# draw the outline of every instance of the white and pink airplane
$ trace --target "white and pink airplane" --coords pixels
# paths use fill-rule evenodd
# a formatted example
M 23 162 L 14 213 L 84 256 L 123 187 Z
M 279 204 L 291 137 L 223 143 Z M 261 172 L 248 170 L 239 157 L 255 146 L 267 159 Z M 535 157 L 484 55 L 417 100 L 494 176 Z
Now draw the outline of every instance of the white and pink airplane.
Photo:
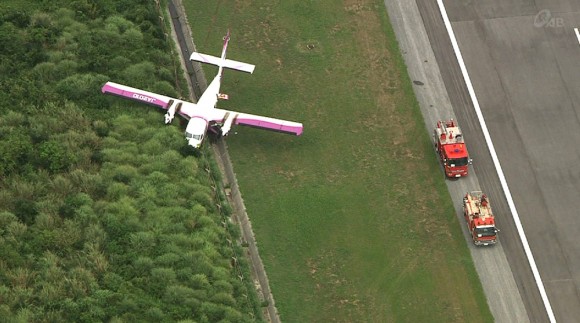
M 229 29 L 225 37 L 221 58 L 196 52 L 191 55 L 190 60 L 217 65 L 219 68 L 216 76 L 196 103 L 189 102 L 111 82 L 107 82 L 102 88 L 103 93 L 116 95 L 160 107 L 167 110 L 165 117 L 165 124 L 171 123 L 176 113 L 189 120 L 185 133 L 186 139 L 189 145 L 195 148 L 200 147 L 208 129 L 222 136 L 227 136 L 233 124 L 238 124 L 297 135 L 302 135 L 303 125 L 299 123 L 255 115 L 220 109 L 216 108 L 218 99 L 228 99 L 227 95 L 220 93 L 220 86 L 224 67 L 249 73 L 253 73 L 255 66 L 247 63 L 226 59 L 226 53 L 230 36 Z

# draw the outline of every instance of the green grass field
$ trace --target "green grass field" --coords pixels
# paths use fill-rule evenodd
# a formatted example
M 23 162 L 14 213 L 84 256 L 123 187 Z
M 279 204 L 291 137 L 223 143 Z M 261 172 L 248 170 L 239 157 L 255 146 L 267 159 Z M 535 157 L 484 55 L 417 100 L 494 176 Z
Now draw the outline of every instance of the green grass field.
M 230 152 L 282 320 L 288 322 L 492 322 L 492 318 L 471 259 L 419 110 L 382 1 L 375 0 L 317 1 L 293 0 L 273 2 L 269 0 L 214 1 L 185 2 L 198 51 L 219 56 L 223 36 L 229 27 L 233 33 L 227 57 L 258 65 L 253 76 L 226 70 L 222 91 L 230 95 L 230 101 L 220 103 L 221 107 L 303 122 L 306 127 L 302 138 L 238 127 L 228 139 Z M 213 78 L 216 69 L 205 66 L 207 78 Z

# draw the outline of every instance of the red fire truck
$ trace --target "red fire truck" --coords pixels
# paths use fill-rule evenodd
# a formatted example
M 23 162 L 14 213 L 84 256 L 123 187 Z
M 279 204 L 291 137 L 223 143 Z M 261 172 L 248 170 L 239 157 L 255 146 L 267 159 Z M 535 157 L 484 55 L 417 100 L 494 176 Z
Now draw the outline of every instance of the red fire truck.
M 463 135 L 459 127 L 453 119 L 448 120 L 450 121 L 438 121 L 433 135 L 434 145 L 443 165 L 445 174 L 449 178 L 456 178 L 468 175 L 468 165 L 471 164 L 471 160 L 468 155 L 467 149 L 463 139 Z
M 479 191 L 474 191 L 465 195 L 463 201 L 463 210 L 468 229 L 472 237 L 474 244 L 478 246 L 483 245 L 491 245 L 497 243 L 497 237 L 496 237 L 498 230 L 495 225 L 495 220 L 489 200 L 486 195 Z

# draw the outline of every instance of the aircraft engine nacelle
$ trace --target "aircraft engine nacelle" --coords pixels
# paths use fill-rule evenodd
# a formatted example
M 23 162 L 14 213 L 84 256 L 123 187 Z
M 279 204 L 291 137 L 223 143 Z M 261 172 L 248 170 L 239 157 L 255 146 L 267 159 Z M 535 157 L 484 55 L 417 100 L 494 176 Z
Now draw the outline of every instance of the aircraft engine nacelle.
M 170 124 L 174 118 L 176 113 L 178 112 L 181 107 L 182 103 L 183 102 L 180 102 L 176 104 L 174 104 L 173 100 L 170 100 L 169 105 L 168 103 L 169 107 L 167 113 L 163 116 L 165 116 L 165 124 Z
M 237 113 L 228 113 L 230 114 L 226 115 L 225 121 L 221 128 L 221 132 L 222 136 L 226 136 L 228 135 L 234 121 L 237 116 Z

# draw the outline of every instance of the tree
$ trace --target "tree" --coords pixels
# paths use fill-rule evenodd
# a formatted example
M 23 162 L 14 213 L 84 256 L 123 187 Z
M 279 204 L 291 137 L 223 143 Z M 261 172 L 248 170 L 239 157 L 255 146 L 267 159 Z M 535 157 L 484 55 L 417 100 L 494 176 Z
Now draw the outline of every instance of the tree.
M 99 89 L 108 81 L 108 77 L 100 74 L 73 74 L 57 83 L 56 90 L 60 95 L 76 102 L 91 103 L 91 101 L 98 101 L 102 98 Z
M 193 316 L 199 309 L 202 301 L 196 297 L 196 293 L 193 289 L 179 285 L 171 285 L 166 288 L 163 298 L 164 303 L 167 310 L 174 319 L 183 319 Z
M 11 22 L 5 22 L 0 25 L 0 47 L 2 48 L 3 56 L 12 58 L 16 58 L 21 55 L 23 55 L 26 48 L 26 37 L 23 37 L 23 32 Z
M 34 74 L 37 78 L 37 80 L 44 84 L 53 83 L 56 79 L 56 64 L 55 64 L 51 62 L 41 62 L 34 67 L 33 72 Z
M 0 176 L 5 176 L 22 171 L 27 163 L 28 163 L 34 149 L 30 136 L 27 134 L 25 129 L 19 128 L 18 129 L 10 130 L 8 134 L 0 141 Z
M 105 137 L 108 135 L 110 128 L 109 130 L 109 126 L 106 121 L 101 120 L 97 120 L 92 123 L 92 125 L 94 130 L 96 134 L 100 137 Z
M 122 75 L 124 81 L 130 83 L 133 87 L 142 88 L 147 88 L 150 78 L 155 75 L 155 65 L 149 61 L 144 61 L 146 62 L 137 63 L 129 66 L 123 70 Z
M 130 184 L 132 180 L 134 180 L 138 175 L 137 169 L 134 167 L 130 165 L 119 165 L 112 170 L 112 176 L 113 180 L 126 184 Z
M 18 217 L 24 224 L 22 225 L 30 225 L 34 223 L 38 211 L 34 202 L 34 201 L 19 198 L 14 201 L 14 212 Z
M 60 80 L 71 76 L 77 73 L 78 69 L 79 69 L 79 65 L 76 61 L 69 59 L 66 59 L 66 58 L 57 63 L 53 71 L 55 79 L 56 79 Z
M 71 152 L 66 149 L 62 142 L 59 142 L 55 140 L 48 140 L 40 145 L 39 150 L 38 159 L 37 164 L 53 173 L 55 173 L 68 170 L 72 165 L 75 161 L 75 156 Z
M 143 256 L 137 259 L 141 265 L 147 264 L 150 259 L 148 256 L 152 256 L 155 254 L 155 250 L 158 246 L 157 243 L 157 239 L 154 233 L 147 231 L 141 231 L 130 234 L 130 238 L 131 248 L 139 255 Z
M 77 213 L 83 206 L 87 206 L 90 208 L 92 205 L 93 201 L 90 196 L 84 193 L 75 193 L 77 194 L 72 194 L 65 197 L 63 202 L 59 209 L 59 214 L 64 218 L 73 218 Z
M 175 271 L 171 268 L 155 268 L 151 270 L 151 276 L 150 285 L 148 288 L 153 294 L 159 297 L 163 295 L 167 287 L 176 284 L 176 276 Z

